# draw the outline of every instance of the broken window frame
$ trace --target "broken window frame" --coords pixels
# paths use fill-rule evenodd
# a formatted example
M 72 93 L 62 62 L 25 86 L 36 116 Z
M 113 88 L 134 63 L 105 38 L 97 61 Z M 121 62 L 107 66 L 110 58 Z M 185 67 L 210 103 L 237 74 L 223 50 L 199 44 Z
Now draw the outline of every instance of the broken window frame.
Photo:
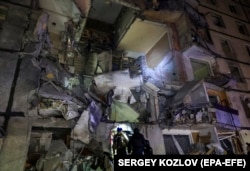
M 235 59 L 236 59 L 236 54 L 235 54 L 231 44 L 229 40 L 223 39 L 221 39 L 220 44 L 223 52 L 226 58 Z
M 191 57 L 190 61 L 192 66 L 194 78 L 196 80 L 200 79 L 205 78 L 212 75 L 211 67 L 210 67 L 209 63 L 201 60 L 193 59 Z M 202 65 L 204 65 L 198 69 L 201 70 L 199 69 L 205 70 L 202 68 L 206 67 L 207 72 L 208 71 L 206 75 L 201 74 L 199 75 L 200 74 L 197 75 L 196 71 L 194 69 L 192 64 L 194 63 L 198 63 Z
M 247 105 L 250 104 L 250 102 L 248 98 L 245 99 L 241 98 L 240 99 L 241 103 L 245 112 L 246 117 L 249 118 L 250 118 L 250 107 Z
M 243 74 L 241 70 L 240 66 L 237 65 L 232 62 L 228 62 L 228 66 L 230 70 L 231 75 L 235 78 L 233 79 L 237 79 L 235 80 L 240 83 L 244 83 L 246 82 L 243 76 Z
M 239 33 L 243 35 L 249 35 L 249 32 L 246 25 L 245 24 L 240 22 L 236 22 Z
M 228 6 L 231 13 L 236 14 L 238 14 L 237 9 L 235 5 L 229 4 L 229 6 Z
M 213 104 L 221 103 L 219 102 L 221 101 L 219 96 L 215 95 L 208 95 L 210 103 Z
M 178 152 L 178 154 L 176 153 L 174 153 L 175 155 L 180 155 L 180 152 L 184 152 L 182 153 L 186 154 L 190 151 L 189 150 L 186 145 L 186 148 L 185 146 L 185 142 L 180 141 L 176 140 L 175 142 L 173 138 L 178 139 L 178 137 L 179 137 L 183 138 L 187 140 L 187 146 L 188 144 L 190 148 L 190 145 L 194 143 L 193 141 L 192 132 L 190 131 L 185 132 L 180 130 L 181 131 L 177 131 L 176 129 L 176 132 L 172 131 L 174 132 L 165 133 L 163 134 L 164 144 L 166 151 L 166 155 L 173 155 L 173 150 L 176 152 Z M 170 152 L 169 144 L 168 139 L 171 139 L 172 143 L 171 144 L 173 145 L 172 152 Z
M 209 98 L 210 103 L 211 103 L 210 98 L 210 96 L 216 97 L 217 98 L 217 104 L 221 104 L 220 105 L 229 107 L 230 106 L 228 100 L 227 96 L 225 91 L 218 90 L 212 89 L 207 89 L 207 93 Z M 212 103 L 213 105 L 216 104 L 216 103 Z
M 216 122 L 223 127 L 226 128 L 232 129 L 236 129 L 240 127 L 241 125 L 239 121 L 239 116 L 238 111 L 232 108 L 223 106 L 217 104 L 216 106 L 215 104 L 215 110 Z
M 212 14 L 211 16 L 212 18 L 213 24 L 217 26 L 222 28 L 226 28 L 225 24 L 222 17 L 221 16 L 216 14 Z

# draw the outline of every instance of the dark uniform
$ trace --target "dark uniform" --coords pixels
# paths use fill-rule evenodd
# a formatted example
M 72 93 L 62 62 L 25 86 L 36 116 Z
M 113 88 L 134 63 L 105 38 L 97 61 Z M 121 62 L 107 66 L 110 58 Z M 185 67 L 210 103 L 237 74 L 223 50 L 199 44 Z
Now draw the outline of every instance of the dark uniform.
M 144 154 L 145 155 L 153 155 L 153 150 L 150 144 L 149 140 L 145 140 Z
M 128 143 L 128 153 L 130 153 L 132 155 L 144 155 L 145 142 L 145 138 L 144 138 L 143 134 L 140 133 L 138 128 L 136 128 L 134 129 L 134 133 L 131 137 Z

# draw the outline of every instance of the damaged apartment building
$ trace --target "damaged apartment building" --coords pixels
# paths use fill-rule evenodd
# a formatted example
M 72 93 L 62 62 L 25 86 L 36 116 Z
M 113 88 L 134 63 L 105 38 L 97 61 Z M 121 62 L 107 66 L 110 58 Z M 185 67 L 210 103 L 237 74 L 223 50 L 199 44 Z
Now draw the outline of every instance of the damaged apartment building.
M 112 139 L 117 127 L 121 127 L 129 138 L 133 133 L 133 129 L 137 126 L 149 142 L 155 155 L 169 155 L 173 154 L 184 155 L 210 155 L 247 154 L 246 144 L 250 142 L 250 83 L 248 74 L 250 69 L 250 5 L 248 0 L 129 0 L 22 0 L 0 0 L 0 93 L 1 97 L 0 110 L 0 170 L 9 171 L 48 171 L 113 170 Z

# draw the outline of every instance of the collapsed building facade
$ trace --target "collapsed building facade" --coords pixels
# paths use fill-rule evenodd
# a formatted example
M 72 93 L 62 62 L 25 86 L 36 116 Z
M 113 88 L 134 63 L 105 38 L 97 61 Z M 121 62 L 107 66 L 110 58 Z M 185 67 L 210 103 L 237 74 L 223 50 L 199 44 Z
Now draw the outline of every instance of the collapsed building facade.
M 133 128 L 138 127 L 151 144 L 154 154 L 218 154 L 246 154 L 246 142 L 250 143 L 249 128 L 250 124 L 248 102 L 249 96 L 247 75 L 249 68 L 248 58 L 249 54 L 249 15 L 250 8 L 246 1 L 208 1 L 177 0 L 155 1 L 87 1 L 76 0 L 52 1 L 26 1 L 22 3 L 14 0 L 0 3 L 1 17 L 1 49 L 1 105 L 1 139 L 0 165 L 5 170 L 72 170 L 89 169 L 112 170 L 112 138 L 117 126 L 122 127 L 129 137 L 133 133 Z M 229 27 L 234 24 L 229 22 L 232 18 L 237 21 L 235 27 Z M 247 11 L 244 14 L 238 11 Z

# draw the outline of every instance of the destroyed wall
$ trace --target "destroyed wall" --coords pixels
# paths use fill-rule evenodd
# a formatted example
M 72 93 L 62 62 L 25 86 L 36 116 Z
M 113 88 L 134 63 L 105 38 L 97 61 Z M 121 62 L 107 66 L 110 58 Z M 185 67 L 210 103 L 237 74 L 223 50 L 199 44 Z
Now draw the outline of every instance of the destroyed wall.
M 29 42 L 25 44 L 26 48 L 31 45 L 31 49 L 26 49 L 25 53 L 19 54 L 22 56 L 19 78 L 27 76 L 28 78 L 17 81 L 16 95 L 15 98 L 26 99 L 20 103 L 14 102 L 14 110 L 19 104 L 24 111 L 28 110 L 29 116 L 36 116 L 32 121 L 33 131 L 32 139 L 30 143 L 30 153 L 34 152 L 35 146 L 41 145 L 41 148 L 43 156 L 37 160 L 39 169 L 45 168 L 49 170 L 53 168 L 61 169 L 69 169 L 69 165 L 64 165 L 63 161 L 73 162 L 75 168 L 77 162 L 81 163 L 79 167 L 84 167 L 106 157 L 106 153 L 110 154 L 111 143 L 110 134 L 115 125 L 108 122 L 129 122 L 133 126 L 140 126 L 142 133 L 149 139 L 154 150 L 154 154 L 165 154 L 166 147 L 162 133 L 162 127 L 158 126 L 159 112 L 172 112 L 172 110 L 166 107 L 168 101 L 181 87 L 178 81 L 180 78 L 176 70 L 177 63 L 174 58 L 182 59 L 181 49 L 190 39 L 187 27 L 182 27 L 184 22 L 180 22 L 172 31 L 180 30 L 175 43 L 181 42 L 175 46 L 177 53 L 167 50 L 162 47 L 158 57 L 164 59 L 156 61 L 157 65 L 153 68 L 147 67 L 147 61 L 142 57 L 141 65 L 142 73 L 138 72 L 135 76 L 131 77 L 130 68 L 125 68 L 125 63 L 122 63 L 123 52 L 117 54 L 111 49 L 115 46 L 109 44 L 113 41 L 106 42 L 106 34 L 101 36 L 100 32 L 88 32 L 82 37 L 85 41 L 80 40 L 79 44 L 74 44 L 69 51 L 57 44 L 69 45 L 65 42 L 72 41 L 72 37 L 68 37 L 60 43 L 56 42 L 56 47 L 63 48 L 57 51 L 50 52 L 48 38 L 49 34 L 45 31 L 49 23 L 44 23 L 46 27 L 42 33 L 45 33 L 46 39 L 40 42 Z M 182 131 L 190 124 L 192 125 L 198 121 L 201 125 L 203 122 L 210 123 L 211 120 L 207 120 L 207 111 L 199 108 L 194 113 L 190 113 L 185 110 L 180 110 L 176 117 L 181 116 L 175 126 L 185 125 Z M 148 97 L 153 94 L 143 92 L 141 87 L 144 83 L 150 83 L 155 86 L 153 98 Z M 149 116 L 145 119 L 140 120 L 141 112 L 142 108 L 148 110 Z M 68 62 L 59 59 L 59 55 L 65 55 L 70 58 Z M 201 136 L 207 136 L 207 130 L 200 130 Z M 216 144 L 216 133 L 213 132 L 211 139 Z M 134 103 L 142 103 L 138 113 L 138 106 L 134 107 Z M 27 96 L 28 89 L 33 96 L 30 100 Z M 39 51 L 38 56 L 28 50 L 35 50 Z M 58 132 L 62 133 L 62 129 L 66 129 L 64 136 L 60 136 Z M 166 98 L 165 100 L 158 99 L 158 93 L 161 93 L 161 97 Z M 153 118 L 151 124 L 148 124 L 148 117 Z M 175 4 L 170 6 L 173 9 L 180 7 Z M 74 61 L 71 55 L 75 55 L 79 59 Z M 21 87 L 30 82 L 31 87 Z M 83 62 L 83 66 L 75 66 L 79 62 Z M 101 168 L 108 169 L 113 167 L 109 165 Z M 164 123 L 169 129 L 173 125 Z M 59 39 L 52 39 L 52 43 L 55 41 L 62 41 Z M 57 132 L 48 128 L 52 127 L 58 130 Z M 147 122 L 143 125 L 139 125 L 138 122 Z M 85 40 L 94 38 L 94 42 Z M 118 56 L 118 62 L 112 60 Z M 91 165 L 97 169 L 100 165 Z M 39 49 L 34 45 L 34 43 L 38 43 Z M 154 102 L 161 101 L 159 106 Z M 171 4 L 175 1 L 168 1 L 166 2 Z M 38 133 L 45 131 L 49 134 Z M 197 94 L 201 93 L 204 97 L 204 93 L 200 91 Z M 26 106 L 26 100 L 30 103 Z M 168 39 L 167 35 L 163 40 Z M 48 47 L 43 49 L 43 45 Z M 52 159 L 44 161 L 44 159 Z M 150 103 L 150 108 L 147 108 Z M 188 100 L 193 99 L 189 97 Z M 237 103 L 234 104 L 239 107 Z
M 54 152 L 48 146 L 53 147 L 48 144 L 44 144 L 44 139 L 51 140 L 51 144 L 60 139 L 62 143 L 68 147 L 70 146 L 68 139 L 70 136 L 70 131 L 62 137 L 50 128 L 63 132 L 62 130 L 66 128 L 71 128 L 78 123 L 73 120 L 82 113 L 84 113 L 82 116 L 86 119 L 85 130 L 87 135 L 95 132 L 102 115 L 102 109 L 98 108 L 99 104 L 89 103 L 86 100 L 85 93 L 80 84 L 79 80 L 71 73 L 57 60 L 56 51 L 51 54 L 51 47 L 48 30 L 48 20 L 42 17 L 48 14 L 40 12 L 36 19 L 33 15 L 38 11 L 31 13 L 27 10 L 21 10 L 26 12 L 20 16 L 28 21 L 19 20 L 25 24 L 27 24 L 28 28 L 19 27 L 24 34 L 20 34 L 24 42 L 20 41 L 18 46 L 24 46 L 23 51 L 17 53 L 16 60 L 12 63 L 9 58 L 1 63 L 7 67 L 3 73 L 7 73 L 9 81 L 14 81 L 8 87 L 13 89 L 5 92 L 12 96 L 5 99 L 8 100 L 7 109 L 3 109 L 10 115 L 5 115 L 5 120 L 4 126 L 8 127 L 7 132 L 8 137 L 4 137 L 1 161 L 7 164 L 8 157 L 4 151 L 8 153 L 11 158 L 13 149 L 22 156 L 19 161 L 19 165 L 12 166 L 22 168 L 24 153 L 28 154 L 27 163 L 26 168 L 36 167 L 34 161 L 39 158 L 32 158 L 33 163 L 30 163 L 30 153 L 36 152 L 41 158 L 46 152 L 53 154 L 46 157 L 55 157 L 56 162 L 52 165 L 49 163 L 37 163 L 37 167 L 44 165 L 47 171 L 56 166 L 66 151 L 56 152 L 58 156 L 53 156 Z M 19 140 L 20 151 L 17 151 L 16 148 L 12 148 L 11 138 L 17 138 L 13 135 L 20 133 L 23 138 Z M 76 126 L 72 133 L 73 137 L 72 140 L 82 140 L 82 143 L 90 144 L 95 141 L 92 139 L 82 139 L 74 133 L 78 131 Z M 36 135 L 37 131 L 45 132 L 53 134 L 45 138 L 42 133 L 41 137 L 37 136 L 36 138 L 32 137 L 32 141 L 28 142 L 30 134 Z M 26 132 L 24 137 L 22 132 L 15 132 L 14 126 L 19 129 L 18 123 L 26 127 L 19 130 Z M 92 152 L 96 155 L 103 155 L 103 151 L 97 151 L 94 147 Z M 40 151 L 34 151 L 33 145 L 40 146 Z M 13 120 L 13 115 L 21 115 L 20 119 Z M 25 116 L 30 117 L 29 126 L 25 125 L 27 121 Z M 4 31 L 8 31 L 6 27 L 10 26 L 8 22 L 5 22 Z M 13 66 L 5 65 L 6 60 L 8 64 L 14 64 Z M 13 76 L 13 79 L 10 78 L 11 72 Z M 79 150 L 71 147 L 72 150 Z M 7 75 L 2 75 L 4 79 Z M 3 136 L 1 131 L 1 141 Z M 12 7 L 18 9 L 21 7 Z M 59 39 L 53 39 L 55 42 Z M 68 122 L 62 122 L 66 119 Z M 6 54 L 1 51 L 4 56 Z M 93 113 L 97 113 L 94 117 Z M 27 148 L 31 149 L 27 152 Z M 89 101 L 90 96 L 87 96 Z M 8 14 L 15 14 L 14 12 Z M 41 170 L 43 168 L 36 168 Z M 2 90 L 6 90 L 4 87 Z M 36 141 L 39 141 L 38 145 Z M 2 81 L 7 83 L 7 81 Z M 13 16 L 8 17 L 12 18 Z
M 149 82 L 155 84 L 157 87 L 165 89 L 163 88 L 168 84 L 170 84 L 178 80 L 178 76 L 177 75 L 175 66 L 176 66 L 175 60 L 174 58 L 174 54 L 170 51 L 164 55 L 164 58 L 158 63 L 156 67 L 152 68 L 151 68 L 146 65 L 142 67 L 144 67 L 143 72 L 144 81 L 147 82 Z
M 63 66 L 57 59 L 50 55 L 46 56 L 47 55 L 42 56 L 38 55 L 30 59 L 41 72 L 39 78 L 40 80 L 38 90 L 34 95 L 35 95 L 34 99 L 29 101 L 31 106 L 37 109 L 37 117 L 45 119 L 52 118 L 50 119 L 59 118 L 69 121 L 73 124 L 71 132 L 64 136 L 70 136 L 71 140 L 70 144 L 67 140 L 66 146 L 73 144 L 79 142 L 80 148 L 75 148 L 74 146 L 70 146 L 70 150 L 77 153 L 82 149 L 86 150 L 90 150 L 90 154 L 95 155 L 102 155 L 103 151 L 102 146 L 102 142 L 99 142 L 93 135 L 98 131 L 100 122 L 108 105 L 110 105 L 105 97 L 107 92 L 111 89 L 115 87 L 114 92 L 114 98 L 125 105 L 126 108 L 129 107 L 127 103 L 129 98 L 133 102 L 132 94 L 129 89 L 140 86 L 142 82 L 140 74 L 136 77 L 131 78 L 128 70 L 110 72 L 111 67 L 98 65 L 103 68 L 101 74 L 96 72 L 98 58 L 96 53 L 95 62 L 87 63 L 85 72 L 87 79 L 91 75 L 97 87 L 92 82 L 88 85 L 96 87 L 92 89 L 84 84 L 84 87 L 79 79 L 79 77 L 69 72 L 68 68 Z M 55 162 L 53 166 L 48 163 L 40 163 L 41 157 L 38 161 L 40 166 L 44 165 L 49 168 L 54 167 L 59 161 Z M 128 111 L 123 109 L 119 111 L 115 106 L 112 112 L 119 112 L 120 115 Z M 135 113 L 131 115 L 136 119 L 130 122 L 137 122 L 137 118 L 139 114 Z M 53 133 L 52 143 L 56 141 L 56 134 Z M 92 58 L 93 53 L 88 53 L 89 57 Z M 52 153 L 49 148 L 45 152 Z M 101 57 L 99 64 L 103 62 Z M 108 75 L 107 79 L 105 79 L 105 75 Z M 102 87 L 102 85 L 103 85 L 109 88 Z M 91 50 L 95 51 L 95 47 Z M 44 52 L 42 48 L 40 52 Z M 87 69 L 87 67 L 91 67 L 91 69 Z M 117 103 L 114 101 L 112 105 Z M 104 150 L 108 150 L 106 146 Z M 107 84 L 103 84 L 104 81 Z M 61 157 L 65 155 L 63 153 Z M 81 76 L 84 78 L 85 75 Z M 103 79 L 98 79 L 100 77 Z
M 212 125 L 206 124 L 203 124 L 199 125 L 195 125 L 190 127 L 190 129 L 185 129 L 186 126 L 178 127 L 177 127 L 173 129 L 164 129 L 162 132 L 164 136 L 164 141 L 166 150 L 166 154 L 195 154 L 193 155 L 205 154 L 209 155 L 212 154 L 216 154 L 221 155 L 224 151 L 220 144 L 217 134 L 217 129 Z
M 242 105 L 241 101 L 245 94 L 241 94 L 237 92 L 227 92 L 227 97 L 228 95 L 229 102 L 231 105 L 233 109 L 237 109 L 239 113 L 240 126 L 243 127 L 248 127 L 250 123 L 249 117 L 245 114 L 245 110 Z
M 247 154 L 247 143 L 249 143 L 250 141 L 250 135 L 249 137 L 250 131 L 248 130 L 242 130 L 240 131 L 239 132 L 240 136 L 242 140 L 242 144 L 244 151 L 245 154 Z
M 198 71 L 199 68 L 193 68 L 195 67 L 191 64 L 194 62 L 200 63 L 204 65 L 204 66 L 207 65 L 208 69 L 209 67 L 208 74 L 214 74 L 212 68 L 213 68 L 215 64 L 215 60 L 212 55 L 208 53 L 210 52 L 205 49 L 194 44 L 195 45 L 189 46 L 191 47 L 184 51 L 183 55 L 183 59 L 185 62 L 185 66 L 186 70 L 188 70 L 187 74 L 188 78 L 190 81 L 195 79 L 195 77 L 194 73 L 196 72 L 198 72 L 194 70 L 197 69 Z
M 35 15 L 31 15 L 27 9 L 27 8 L 9 4 L 2 2 L 0 2 L 1 7 L 5 7 L 7 10 L 6 16 L 6 20 L 1 24 L 0 40 L 1 54 L 1 66 L 2 73 L 0 78 L 2 83 L 1 86 L 1 90 L 0 95 L 1 93 L 3 99 L 1 105 L 1 112 L 5 112 L 8 106 L 9 113 L 11 110 L 11 104 L 13 100 L 11 96 L 14 95 L 15 89 L 15 84 L 12 83 L 18 81 L 16 76 L 19 72 L 19 68 L 15 68 L 20 64 L 21 61 L 17 52 L 23 50 L 23 40 L 25 36 L 25 32 L 34 28 L 34 24 L 36 21 Z M 20 92 L 19 96 L 15 96 L 15 100 L 21 99 L 21 101 L 25 101 L 27 98 L 26 94 Z M 27 107 L 22 109 L 15 109 L 15 112 L 27 112 Z M 34 85 L 28 84 L 26 90 L 31 88 L 32 89 Z M 28 25 L 30 21 L 30 28 Z M 10 13 L 7 11 L 13 11 Z M 26 79 L 29 79 L 27 75 Z M 34 82 L 31 79 L 30 82 Z M 13 104 L 16 105 L 17 103 Z

